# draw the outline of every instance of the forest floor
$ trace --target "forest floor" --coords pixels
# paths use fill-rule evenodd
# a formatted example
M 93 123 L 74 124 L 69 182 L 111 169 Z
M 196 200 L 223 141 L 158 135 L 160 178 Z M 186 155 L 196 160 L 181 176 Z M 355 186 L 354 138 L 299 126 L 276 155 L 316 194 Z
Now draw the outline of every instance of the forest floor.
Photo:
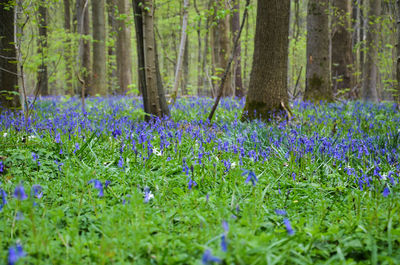
M 29 264 L 207 264 L 215 262 L 233 264 L 398 264 L 400 257 L 400 210 L 399 179 L 400 115 L 393 104 L 374 105 L 352 102 L 316 105 L 295 101 L 293 108 L 295 118 L 289 122 L 284 120 L 266 124 L 260 121 L 245 123 L 239 122 L 244 101 L 223 100 L 211 125 L 205 121 L 212 104 L 211 99 L 201 98 L 180 99 L 171 110 L 172 118 L 148 123 L 140 121 L 143 116 L 142 107 L 138 99 L 117 97 L 108 99 L 94 98 L 87 101 L 87 113 L 82 113 L 78 99 L 54 98 L 40 100 L 26 125 L 22 116 L 4 112 L 0 117 L 0 263 L 20 261 Z

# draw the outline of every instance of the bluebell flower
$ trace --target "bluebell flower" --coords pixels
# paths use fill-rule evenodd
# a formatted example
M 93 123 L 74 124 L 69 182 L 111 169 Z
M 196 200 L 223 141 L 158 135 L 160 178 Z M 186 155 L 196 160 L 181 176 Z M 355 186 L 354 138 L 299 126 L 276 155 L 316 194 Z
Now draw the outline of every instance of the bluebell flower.
M 294 235 L 294 231 L 289 220 L 286 218 L 284 218 L 284 223 L 286 227 L 287 231 L 288 234 L 290 235 Z
M 60 133 L 57 133 L 55 137 L 55 142 L 57 143 L 61 143 Z
M 19 200 L 26 200 L 28 197 L 25 192 L 24 187 L 21 185 L 20 185 L 16 187 L 14 191 L 14 197 L 18 199 Z
M 18 211 L 15 218 L 17 221 L 23 220 L 24 218 L 24 216 L 22 212 L 20 211 Z
M 107 180 L 105 182 L 105 188 L 107 188 L 111 183 L 111 181 Z
M 93 179 L 89 181 L 88 184 L 94 183 L 94 188 L 98 190 L 99 191 L 98 195 L 99 197 L 103 197 L 104 195 L 103 186 L 102 182 L 96 179 Z
M 191 176 L 190 178 L 189 176 L 188 189 L 191 190 L 192 188 L 192 187 L 197 185 L 196 181 L 192 180 Z
M 7 204 L 7 194 L 4 190 L 0 189 L 0 195 L 2 198 L 2 204 L 0 204 L 0 211 L 1 211 L 3 207 Z
M 18 244 L 14 247 L 10 247 L 9 250 L 8 261 L 8 265 L 15 265 L 18 260 L 26 255 L 24 251 L 23 250 L 22 246 L 19 244 Z
M 223 234 L 221 237 L 221 249 L 223 252 L 227 252 L 227 245 L 226 234 Z
M 3 173 L 4 171 L 4 165 L 2 161 L 0 161 L 0 173 Z
M 242 176 L 246 176 L 247 174 L 247 177 L 245 181 L 246 184 L 250 182 L 251 181 L 253 186 L 255 186 L 258 181 L 258 180 L 254 172 L 250 170 L 245 169 L 241 169 L 243 170 Z
M 118 162 L 118 167 L 123 168 L 124 164 L 124 160 L 122 156 L 121 156 Z
M 387 197 L 390 193 L 390 191 L 388 187 L 386 186 L 384 189 L 382 195 L 383 193 L 383 197 Z
M 219 263 L 221 262 L 221 259 L 215 256 L 213 256 L 211 250 L 207 249 L 204 253 L 202 259 L 202 264 L 206 265 L 209 264 L 216 262 Z
M 38 185 L 33 185 L 32 187 L 31 194 L 35 197 L 40 199 L 41 197 L 42 199 L 43 194 L 42 190 L 42 186 Z
M 296 179 L 296 173 L 294 171 L 292 174 L 293 181 L 297 180 Z
M 229 230 L 229 226 L 227 222 L 228 221 L 223 220 L 222 222 L 222 226 L 225 232 L 228 232 Z
M 154 196 L 148 187 L 147 186 L 144 190 L 144 202 L 147 203 L 153 198 L 154 198 Z
M 279 215 L 285 216 L 287 214 L 285 210 L 277 209 L 276 208 L 275 212 L 278 216 Z

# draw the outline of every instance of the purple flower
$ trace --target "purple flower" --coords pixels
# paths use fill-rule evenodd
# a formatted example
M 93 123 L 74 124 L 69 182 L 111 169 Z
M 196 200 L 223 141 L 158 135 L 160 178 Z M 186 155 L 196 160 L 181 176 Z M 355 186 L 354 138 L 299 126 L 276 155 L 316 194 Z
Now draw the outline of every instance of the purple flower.
M 0 195 L 2 198 L 2 204 L 0 204 L 0 211 L 1 211 L 3 207 L 7 204 L 7 199 L 6 201 L 7 195 L 7 194 L 4 190 L 0 189 Z
M 60 133 L 57 133 L 56 137 L 55 135 L 55 142 L 57 143 L 61 143 Z
M 202 259 L 202 264 L 206 265 L 209 264 L 213 263 L 214 262 L 220 263 L 221 261 L 222 260 L 217 257 L 212 255 L 212 254 L 211 250 L 207 249 L 204 253 Z
M 147 203 L 153 198 L 154 198 L 154 196 L 148 187 L 147 186 L 144 190 L 144 202 Z
M 3 173 L 4 171 L 4 165 L 2 161 L 0 161 L 0 173 Z
M 228 232 L 229 230 L 229 226 L 227 222 L 228 221 L 223 220 L 225 221 L 222 221 L 222 226 L 225 232 Z
M 123 168 L 124 164 L 124 160 L 122 156 L 121 156 L 118 163 L 118 167 Z
M 221 248 L 223 252 L 227 252 L 227 245 L 226 234 L 223 234 L 221 237 Z
M 293 181 L 297 180 L 296 179 L 296 173 L 294 171 L 292 174 Z
M 15 265 L 18 260 L 26 255 L 22 248 L 23 247 L 19 244 L 18 244 L 14 247 L 10 247 L 9 249 L 8 264 L 11 265 Z
M 390 191 L 388 187 L 386 186 L 384 189 L 382 195 L 383 193 L 383 197 L 387 197 L 390 193 Z
M 18 199 L 19 200 L 26 200 L 28 198 L 26 194 L 23 186 L 21 185 L 19 186 L 17 186 L 14 191 L 14 197 Z
M 247 177 L 245 182 L 246 184 L 250 182 L 251 181 L 253 186 L 255 186 L 258 181 L 258 180 L 254 172 L 250 170 L 245 169 L 241 169 L 243 170 L 242 176 L 246 176 L 247 174 Z
M 277 209 L 276 208 L 275 212 L 278 216 L 279 215 L 285 216 L 287 214 L 285 210 Z
M 31 190 L 31 194 L 33 194 L 33 196 L 39 199 L 42 198 L 43 194 L 42 190 L 42 186 L 38 185 L 33 185 Z
M 107 180 L 105 182 L 105 188 L 107 188 L 111 183 L 111 181 Z
M 294 235 L 294 231 L 289 220 L 286 218 L 284 218 L 284 225 L 286 226 L 287 232 L 289 235 Z
M 15 218 L 17 221 L 23 220 L 24 218 L 24 216 L 22 212 L 20 211 L 18 211 Z
M 93 179 L 89 181 L 88 184 L 94 183 L 94 188 L 98 190 L 99 191 L 98 195 L 99 197 L 103 197 L 104 195 L 103 189 L 103 185 L 102 182 L 96 179 Z
M 192 188 L 192 187 L 197 185 L 196 181 L 192 180 L 191 176 L 190 178 L 189 176 L 188 189 L 191 190 Z

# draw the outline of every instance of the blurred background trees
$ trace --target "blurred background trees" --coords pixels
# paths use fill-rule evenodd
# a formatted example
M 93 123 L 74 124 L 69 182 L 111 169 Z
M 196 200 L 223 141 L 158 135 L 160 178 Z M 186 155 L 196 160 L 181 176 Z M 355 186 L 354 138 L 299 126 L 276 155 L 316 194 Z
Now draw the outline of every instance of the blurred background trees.
M 253 0 L 249 8 L 249 13 L 238 49 L 233 51 L 233 44 L 244 10 L 245 0 L 191 0 L 187 3 L 183 0 L 132 0 L 21 0 L 15 1 L 1 0 L 1 64 L 0 73 L 1 91 L 14 91 L 23 97 L 23 90 L 29 95 L 53 95 L 84 96 L 127 95 L 153 97 L 145 106 L 146 111 L 153 109 L 160 113 L 166 113 L 166 104 L 175 90 L 179 96 L 216 96 L 218 85 L 230 55 L 234 53 L 234 63 L 223 89 L 223 97 L 244 97 L 251 88 L 251 76 L 253 63 L 258 2 Z M 277 32 L 290 40 L 286 55 L 288 60 L 286 92 L 290 101 L 298 97 L 313 100 L 361 99 L 374 102 L 398 98 L 398 30 L 399 11 L 398 0 L 339 0 L 309 1 L 292 0 L 289 10 L 279 11 L 283 16 L 289 16 L 290 20 L 288 31 Z M 266 58 L 265 65 L 273 68 L 274 60 Z M 180 45 L 182 33 L 186 34 L 184 45 Z M 4 100 L 6 92 L 2 92 L 2 105 L 7 106 Z M 145 23 L 150 21 L 147 15 L 151 15 L 152 26 Z M 152 13 L 147 13 L 151 3 Z M 187 28 L 182 30 L 186 23 L 187 16 Z

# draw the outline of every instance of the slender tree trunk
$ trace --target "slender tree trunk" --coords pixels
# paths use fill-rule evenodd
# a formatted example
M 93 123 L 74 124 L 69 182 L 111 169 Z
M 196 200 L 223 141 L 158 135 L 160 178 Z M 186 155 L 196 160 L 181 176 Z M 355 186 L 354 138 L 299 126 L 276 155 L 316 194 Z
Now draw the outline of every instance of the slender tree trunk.
M 398 0 L 396 1 L 397 9 L 397 17 L 396 21 L 397 33 L 397 54 L 396 67 L 397 87 L 397 94 L 395 98 L 395 99 L 397 102 L 398 106 L 400 106 L 400 0 Z
M 330 54 L 329 21 L 328 12 L 327 14 L 329 0 L 309 0 L 308 4 L 307 27 L 307 58 L 306 81 L 306 87 L 304 97 L 305 100 L 309 100 L 317 102 L 321 100 L 333 101 L 333 93 L 330 80 Z
M 108 84 L 109 90 L 113 93 L 119 93 L 118 89 L 119 83 L 118 85 L 118 80 L 116 52 L 116 37 L 118 29 L 117 26 L 117 20 L 115 16 L 116 14 L 116 7 L 115 0 L 107 0 L 106 5 L 107 3 L 107 13 L 108 27 L 109 31 L 108 32 L 108 39 L 110 39 L 113 41 L 108 41 L 107 54 L 107 64 Z
M 364 66 L 364 71 L 362 93 L 362 99 L 365 101 L 378 102 L 379 100 L 377 84 L 378 84 L 378 53 L 379 37 L 378 32 L 379 28 L 378 19 L 380 15 L 381 11 L 381 0 L 369 0 L 368 11 L 368 18 L 366 38 L 367 51 Z
M 201 13 L 199 9 L 198 10 L 197 2 L 198 1 L 194 0 L 194 6 L 196 13 L 199 17 L 196 31 L 198 40 L 198 45 L 197 64 L 197 96 L 201 96 L 202 92 L 203 80 L 202 65 L 202 40 L 201 36 L 202 18 Z
M 253 65 L 250 80 L 250 84 L 242 119 L 252 119 L 261 118 L 264 120 L 268 120 L 281 111 L 288 111 L 287 70 L 288 66 L 289 26 L 290 0 L 269 1 L 259 0 L 257 4 L 257 15 L 253 61 Z
M 41 63 L 38 69 L 37 76 L 38 88 L 42 96 L 46 96 L 49 95 L 47 69 L 46 55 L 47 51 L 47 15 L 46 0 L 40 0 L 39 4 L 38 15 L 38 27 L 39 31 L 38 46 L 38 53 L 41 59 Z
M 183 73 L 181 85 L 181 91 L 182 95 L 188 95 L 189 74 L 189 59 L 190 61 L 189 54 L 189 38 L 187 37 L 186 39 L 185 50 L 183 58 L 183 65 L 182 67 Z
M 205 28 L 204 44 L 204 48 L 202 58 L 202 62 L 203 82 L 203 87 L 200 94 L 202 96 L 211 96 L 211 92 L 212 86 L 208 86 L 207 84 L 209 84 L 208 78 L 207 57 L 209 48 L 209 44 L 210 40 L 209 41 L 210 25 L 210 16 L 207 16 Z M 207 5 L 207 11 L 211 8 L 213 0 L 209 0 L 208 4 Z
M 83 82 L 78 92 L 81 95 L 87 96 L 90 92 L 91 86 L 91 63 L 90 40 L 89 36 L 90 32 L 89 21 L 90 21 L 89 14 L 89 0 L 77 0 L 76 3 L 77 30 L 80 35 L 79 47 L 79 51 L 77 56 L 77 60 L 78 64 L 77 68 L 80 69 L 78 74 L 81 76 L 77 77 Z
M 129 87 L 132 83 L 132 76 L 131 39 L 131 34 L 130 29 L 127 25 L 127 21 L 119 19 L 118 22 L 117 47 L 117 69 L 119 80 L 119 93 L 124 94 L 129 91 Z M 118 10 L 120 15 L 128 15 L 129 9 L 129 2 L 126 0 L 117 0 L 118 6 Z
M 189 0 L 184 0 L 183 12 L 182 25 L 181 38 L 178 57 L 177 60 L 177 64 L 175 72 L 175 79 L 174 83 L 173 90 L 172 100 L 175 101 L 178 93 L 178 88 L 181 77 L 182 69 L 183 58 L 184 56 L 186 46 L 187 30 L 188 16 Z
M 332 2 L 336 16 L 332 18 L 333 22 L 332 33 L 333 31 L 332 42 L 332 80 L 334 91 L 343 90 L 350 90 L 352 87 L 352 70 L 351 66 L 353 65 L 352 48 L 352 38 L 350 30 L 351 26 L 352 10 L 351 0 L 336 0 Z
M 234 79 L 234 84 L 235 96 L 240 98 L 244 96 L 244 90 L 242 82 L 242 75 L 241 70 L 242 72 L 241 63 L 241 44 L 240 41 L 238 47 L 235 52 L 234 67 L 233 71 Z M 233 40 L 235 40 L 240 28 L 240 0 L 235 0 L 234 2 L 233 9 L 234 9 L 232 17 L 232 26 L 231 24 L 232 34 Z
M 14 6 L 8 7 L 8 0 L 1 0 L 0 3 L 0 42 L 0 113 L 3 108 L 15 110 L 15 109 L 20 108 L 20 101 L 18 95 L 18 74 L 16 60 L 16 49 L 14 43 L 15 39 L 14 30 Z
M 66 79 L 67 93 L 71 96 L 75 94 L 74 91 L 72 79 L 72 72 L 71 65 L 72 61 L 71 57 L 72 53 L 71 46 L 71 41 L 69 35 L 71 32 L 71 15 L 70 0 L 63 0 L 64 6 L 64 28 L 67 35 L 67 36 L 65 42 L 64 52 L 66 64 Z
M 92 95 L 98 94 L 102 96 L 107 95 L 107 84 L 106 79 L 107 75 L 106 66 L 106 41 L 105 18 L 105 5 L 104 0 L 96 0 L 92 2 L 92 18 L 93 40 L 93 61 L 92 84 Z

